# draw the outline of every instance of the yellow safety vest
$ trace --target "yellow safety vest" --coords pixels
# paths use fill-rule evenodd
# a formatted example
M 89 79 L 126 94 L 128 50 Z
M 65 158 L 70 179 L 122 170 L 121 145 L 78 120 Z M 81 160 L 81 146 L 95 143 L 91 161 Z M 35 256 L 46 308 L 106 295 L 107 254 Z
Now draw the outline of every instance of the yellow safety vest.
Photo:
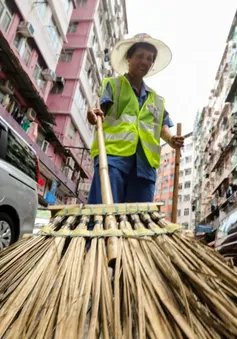
M 106 78 L 103 80 L 101 92 L 102 94 L 108 82 L 109 82 L 112 88 L 113 94 L 113 104 L 107 113 L 103 124 L 106 152 L 108 155 L 123 156 L 131 156 L 136 152 L 138 141 L 140 140 L 145 154 L 150 165 L 155 168 L 158 168 L 160 164 L 160 153 L 161 149 L 160 144 L 160 134 L 163 121 L 164 109 L 164 99 L 157 95 L 155 91 L 150 92 L 147 99 L 141 109 L 139 107 L 139 103 L 135 94 L 128 80 L 125 76 L 120 76 L 116 78 Z M 95 135 L 91 150 L 92 158 L 99 154 L 98 146 L 97 131 Z

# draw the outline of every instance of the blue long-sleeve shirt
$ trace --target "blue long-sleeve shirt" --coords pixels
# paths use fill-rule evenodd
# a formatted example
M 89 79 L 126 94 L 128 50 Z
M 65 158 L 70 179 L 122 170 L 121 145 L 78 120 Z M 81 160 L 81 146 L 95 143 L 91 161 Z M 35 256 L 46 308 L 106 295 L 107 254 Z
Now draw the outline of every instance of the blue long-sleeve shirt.
M 137 147 L 136 153 L 134 155 L 126 157 L 119 156 L 107 155 L 108 165 L 115 167 L 124 173 L 128 173 L 132 170 L 133 166 L 137 166 L 136 167 L 137 176 L 143 178 L 147 179 L 154 182 L 156 181 L 156 168 L 151 167 L 146 157 L 141 144 L 139 140 Z M 140 108 L 142 107 L 146 100 L 149 94 L 152 90 L 144 83 L 143 84 L 139 95 L 136 89 L 132 86 L 138 100 Z M 102 93 L 100 104 L 109 103 L 113 103 L 113 98 L 112 89 L 110 83 L 107 83 L 105 88 L 104 93 Z M 173 127 L 174 125 L 172 121 L 169 116 L 169 114 L 165 109 L 162 126 L 166 125 L 169 127 Z M 98 167 L 99 161 L 98 157 L 96 157 L 94 163 Z

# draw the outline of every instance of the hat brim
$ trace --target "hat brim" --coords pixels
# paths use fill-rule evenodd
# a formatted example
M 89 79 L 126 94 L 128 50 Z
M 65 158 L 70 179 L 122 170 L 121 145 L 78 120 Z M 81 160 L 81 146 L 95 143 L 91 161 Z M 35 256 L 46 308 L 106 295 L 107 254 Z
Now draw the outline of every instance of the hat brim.
M 126 59 L 126 55 L 131 46 L 137 43 L 142 43 L 140 42 L 148 43 L 152 45 L 157 49 L 158 53 L 157 57 L 153 65 L 150 70 L 147 74 L 146 77 L 152 76 L 166 68 L 172 60 L 172 53 L 168 46 L 163 42 L 159 40 L 150 37 L 145 38 L 135 38 L 124 40 L 117 42 L 112 51 L 111 56 L 111 63 L 113 68 L 118 75 L 123 75 L 128 72 L 128 64 Z

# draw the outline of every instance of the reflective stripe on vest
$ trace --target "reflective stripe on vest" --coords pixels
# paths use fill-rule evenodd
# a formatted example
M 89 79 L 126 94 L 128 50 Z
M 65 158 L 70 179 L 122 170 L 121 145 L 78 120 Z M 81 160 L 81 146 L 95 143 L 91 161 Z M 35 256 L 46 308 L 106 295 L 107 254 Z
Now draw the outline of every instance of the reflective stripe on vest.
M 145 141 L 142 142 L 145 147 L 151 152 L 156 154 L 160 154 L 161 152 L 161 146 L 157 145 L 151 144 Z
M 102 87 L 102 92 L 108 82 L 109 82 L 112 88 L 113 102 L 106 115 L 103 123 L 106 151 L 107 153 L 115 156 L 130 156 L 136 153 L 138 140 L 140 139 L 146 158 L 152 167 L 158 168 L 160 161 L 160 153 L 161 149 L 160 144 L 160 135 L 162 124 L 164 109 L 164 99 L 159 96 L 153 91 L 149 93 L 144 105 L 140 108 L 135 94 L 127 78 L 123 76 L 118 76 L 120 77 L 104 79 Z M 91 150 L 92 157 L 99 155 L 97 133 L 95 133 L 95 138 Z
M 136 122 L 137 118 L 136 116 L 132 116 L 127 114 L 123 114 L 119 119 L 117 119 L 111 116 L 106 116 L 105 120 L 105 124 L 106 123 L 111 126 L 118 126 L 121 122 L 134 123 Z
M 106 140 L 110 140 L 121 141 L 119 140 L 134 142 L 136 139 L 136 135 L 133 133 L 128 133 L 124 132 L 122 133 L 118 133 L 114 134 L 108 133 L 104 133 L 104 136 Z

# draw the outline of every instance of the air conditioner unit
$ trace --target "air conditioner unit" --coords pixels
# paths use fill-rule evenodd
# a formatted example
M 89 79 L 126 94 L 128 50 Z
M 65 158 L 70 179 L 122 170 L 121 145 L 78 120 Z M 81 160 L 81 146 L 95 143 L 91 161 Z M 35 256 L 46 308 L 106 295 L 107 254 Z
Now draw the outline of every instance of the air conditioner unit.
M 78 180 L 80 176 L 80 172 L 74 172 L 74 176 L 75 180 Z
M 45 80 L 48 81 L 55 81 L 56 79 L 56 73 L 50 69 L 46 69 L 44 70 L 43 70 L 42 74 Z
M 63 87 L 65 85 L 65 81 L 64 77 L 57 77 L 56 80 L 57 83 L 62 85 Z
M 66 165 L 72 169 L 74 169 L 75 163 L 74 159 L 71 157 L 67 157 L 66 161 Z
M 43 142 L 41 146 L 41 148 L 43 151 L 43 152 L 47 154 L 48 149 L 49 145 L 49 142 L 45 140 L 43 140 Z
M 230 79 L 235 78 L 236 74 L 235 72 L 231 72 L 229 75 L 229 78 L 232 78 Z
M 34 34 L 34 29 L 32 25 L 32 24 L 27 21 L 21 21 L 19 25 L 18 24 L 18 28 L 17 31 L 25 37 L 32 37 Z
M 73 170 L 68 167 L 65 167 L 64 172 L 65 176 L 69 179 L 71 179 L 72 178 Z
M 101 58 L 103 56 L 103 52 L 99 51 L 96 52 L 96 57 Z
M 72 205 L 76 204 L 77 200 L 77 198 L 73 197 L 65 197 L 64 199 L 64 203 L 67 205 Z
M 33 121 L 35 120 L 36 116 L 36 112 L 31 108 L 29 108 L 26 113 L 28 120 Z
M 8 80 L 0 80 L 0 89 L 4 92 L 8 94 L 13 94 L 14 92 L 14 87 L 10 81 Z

